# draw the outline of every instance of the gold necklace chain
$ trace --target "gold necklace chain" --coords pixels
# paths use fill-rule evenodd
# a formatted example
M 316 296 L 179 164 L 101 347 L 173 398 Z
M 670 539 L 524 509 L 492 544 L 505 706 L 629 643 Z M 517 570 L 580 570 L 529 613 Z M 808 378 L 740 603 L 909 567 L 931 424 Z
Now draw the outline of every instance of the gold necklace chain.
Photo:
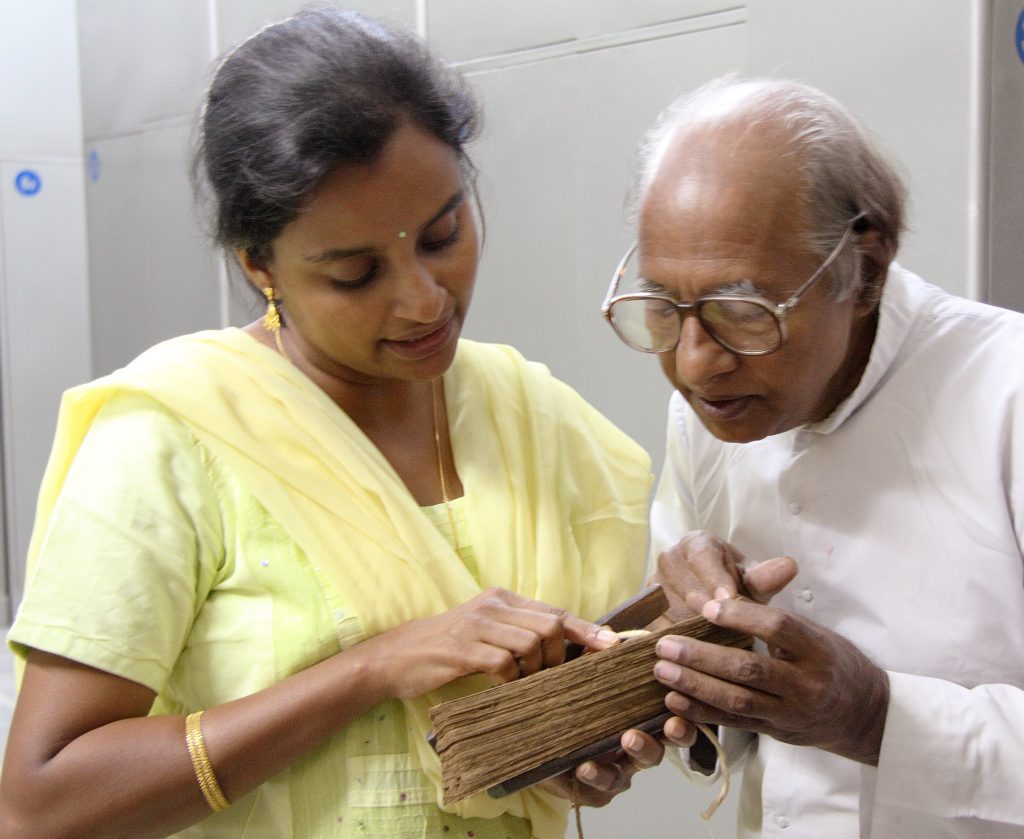
M 445 407 L 441 400 L 440 394 L 443 380 L 439 377 L 431 381 L 432 395 L 432 408 L 434 437 L 441 491 L 447 514 L 454 547 L 457 554 L 461 557 L 461 550 L 451 505 L 452 500 L 449 495 L 440 436 L 440 425 L 437 414 L 442 413 L 446 424 L 447 420 Z

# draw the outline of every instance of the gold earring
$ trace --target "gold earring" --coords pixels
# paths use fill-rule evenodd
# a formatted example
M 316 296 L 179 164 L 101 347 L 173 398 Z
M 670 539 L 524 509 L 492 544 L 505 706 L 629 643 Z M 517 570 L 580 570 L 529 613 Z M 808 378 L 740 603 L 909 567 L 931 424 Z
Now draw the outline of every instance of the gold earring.
M 281 355 L 286 358 L 290 358 L 284 347 L 281 336 L 281 330 L 282 324 L 280 314 L 277 307 L 273 287 L 266 287 L 261 290 L 267 300 L 267 308 L 263 318 L 263 325 L 265 329 L 273 334 L 275 339 L 276 345 Z

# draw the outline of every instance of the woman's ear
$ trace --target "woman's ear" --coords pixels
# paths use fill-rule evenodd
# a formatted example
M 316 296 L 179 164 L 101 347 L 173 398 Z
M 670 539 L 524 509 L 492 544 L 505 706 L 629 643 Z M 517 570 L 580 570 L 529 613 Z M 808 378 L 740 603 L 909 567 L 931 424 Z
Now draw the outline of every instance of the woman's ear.
M 262 293 L 263 289 L 274 286 L 273 275 L 264 264 L 256 261 L 249 250 L 245 248 L 235 248 L 234 255 L 239 265 L 245 274 L 248 280 L 256 289 Z

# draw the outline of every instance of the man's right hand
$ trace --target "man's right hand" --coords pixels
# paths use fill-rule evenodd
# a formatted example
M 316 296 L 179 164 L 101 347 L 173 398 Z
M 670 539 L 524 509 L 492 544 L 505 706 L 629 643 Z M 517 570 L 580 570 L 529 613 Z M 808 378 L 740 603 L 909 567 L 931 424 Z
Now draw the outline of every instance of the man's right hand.
M 735 547 L 707 531 L 690 531 L 674 546 L 663 552 L 658 559 L 658 567 L 650 582 L 662 584 L 669 600 L 669 608 L 665 615 L 669 622 L 676 622 L 700 613 L 705 603 L 715 599 L 731 598 L 741 595 L 761 603 L 767 603 L 794 578 L 798 570 L 796 562 L 791 557 L 778 557 L 755 563 L 749 560 Z

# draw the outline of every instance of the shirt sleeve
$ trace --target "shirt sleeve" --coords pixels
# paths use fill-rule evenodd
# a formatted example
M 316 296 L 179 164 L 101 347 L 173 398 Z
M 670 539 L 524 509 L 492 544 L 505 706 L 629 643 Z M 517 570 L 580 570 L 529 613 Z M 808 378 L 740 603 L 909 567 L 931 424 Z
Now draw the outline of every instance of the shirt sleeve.
M 186 642 L 192 623 L 223 566 L 223 540 L 218 498 L 207 469 L 205 453 L 185 426 L 156 402 L 145 396 L 118 394 L 101 409 L 75 457 L 48 524 L 37 563 L 8 639 L 16 655 L 23 656 L 33 647 L 136 681 L 159 693 Z
M 1024 827 L 1024 805 L 1018 792 L 1024 788 L 1024 690 L 1005 684 L 983 685 L 969 689 L 941 679 L 890 672 L 890 700 L 874 789 L 876 807 L 905 808 L 947 819 L 974 819 Z
M 1024 689 L 1012 684 L 983 684 L 970 688 L 942 679 L 889 671 L 890 699 L 873 793 L 878 817 L 903 807 L 938 819 L 957 820 L 1014 826 L 1007 835 L 1020 835 L 1024 822 L 1024 804 L 1019 793 L 1024 787 Z M 1020 374 L 1001 371 L 1012 391 L 1002 426 L 1003 478 L 1009 510 L 1018 546 L 1024 545 L 1024 483 L 1020 471 L 1024 461 L 1019 454 L 1024 437 L 1024 395 L 1019 388 Z M 975 828 L 963 827 L 963 835 L 980 835 Z

